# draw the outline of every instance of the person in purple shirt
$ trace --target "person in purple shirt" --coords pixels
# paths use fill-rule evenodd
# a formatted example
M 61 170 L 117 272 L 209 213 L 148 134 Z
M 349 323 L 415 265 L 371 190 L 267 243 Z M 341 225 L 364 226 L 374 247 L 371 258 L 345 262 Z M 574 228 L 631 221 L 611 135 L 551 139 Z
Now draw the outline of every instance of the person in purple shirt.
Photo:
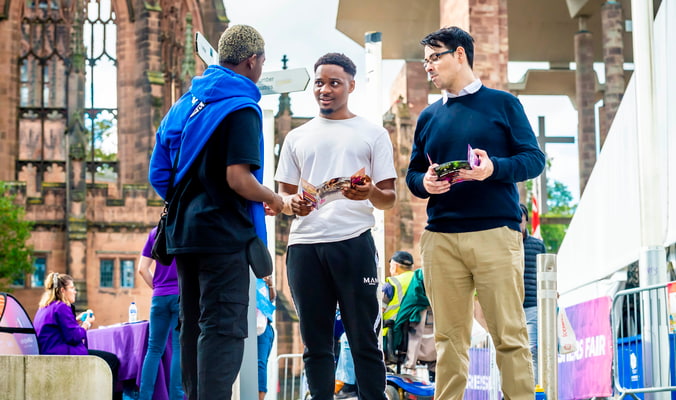
M 169 333 L 171 332 L 172 357 L 170 375 L 169 398 L 173 400 L 185 398 L 181 382 L 180 347 L 178 327 L 179 302 L 178 297 L 179 289 L 175 261 L 169 266 L 163 265 L 151 258 L 151 251 L 154 244 L 157 229 L 155 226 L 149 234 L 138 263 L 138 272 L 153 291 L 150 313 L 148 349 L 143 363 L 138 400 L 148 400 L 152 398 L 157 376 L 159 362 L 164 352 Z M 154 272 L 150 270 L 153 264 L 155 265 Z
M 52 272 L 45 278 L 45 290 L 39 304 L 39 308 L 34 319 L 34 326 L 36 331 L 40 354 L 47 355 L 93 355 L 104 359 L 111 369 L 113 378 L 113 388 L 114 398 L 122 398 L 122 392 L 115 390 L 120 362 L 116 355 L 108 352 L 88 349 L 86 342 L 86 330 L 91 328 L 94 316 L 90 309 L 76 318 L 73 307 L 77 293 L 72 276 Z M 82 321 L 80 325 L 77 321 Z

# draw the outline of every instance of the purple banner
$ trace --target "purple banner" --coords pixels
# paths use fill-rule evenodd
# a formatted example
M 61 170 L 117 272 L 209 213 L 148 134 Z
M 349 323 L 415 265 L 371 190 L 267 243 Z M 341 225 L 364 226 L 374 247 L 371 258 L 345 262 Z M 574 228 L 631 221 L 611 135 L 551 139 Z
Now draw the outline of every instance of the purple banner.
M 573 400 L 612 396 L 612 384 L 611 369 L 613 356 L 612 351 L 612 338 L 610 322 L 610 315 L 611 301 L 610 297 L 603 297 L 565 308 L 577 340 L 577 352 L 558 356 L 558 372 L 559 392 L 558 396 L 560 400 Z
M 469 349 L 469 369 L 466 389 L 464 395 L 464 400 L 489 400 L 494 398 L 492 391 L 499 399 L 499 377 L 497 367 L 493 364 L 494 371 L 491 371 L 491 356 L 489 348 L 478 348 L 474 347 Z
M 489 364 L 490 358 L 489 349 L 485 348 L 470 348 L 469 353 L 470 360 L 469 367 L 469 372 L 467 385 L 465 393 L 465 399 L 470 399 L 475 400 L 482 399 L 486 399 L 489 392 L 490 378 Z

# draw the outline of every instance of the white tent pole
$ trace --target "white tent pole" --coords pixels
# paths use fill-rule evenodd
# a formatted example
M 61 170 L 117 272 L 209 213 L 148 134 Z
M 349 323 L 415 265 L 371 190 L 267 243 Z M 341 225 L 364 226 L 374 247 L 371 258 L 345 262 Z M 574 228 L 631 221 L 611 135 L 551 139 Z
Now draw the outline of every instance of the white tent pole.
M 365 56 L 366 90 L 369 108 L 364 117 L 379 126 L 383 125 L 382 94 L 382 36 L 381 32 L 367 32 L 365 35 Z M 385 262 L 387 255 L 385 254 L 385 237 L 384 214 L 383 210 L 374 209 L 375 226 L 372 231 L 378 254 L 378 277 L 380 282 L 384 281 Z
M 632 1 L 633 41 L 636 87 L 638 171 L 640 215 L 641 251 L 639 259 L 639 283 L 643 287 L 666 282 L 666 253 L 664 247 L 667 229 L 666 199 L 667 178 L 666 135 L 658 129 L 655 96 L 654 47 L 653 18 L 654 20 L 653 1 Z M 667 358 L 665 364 L 659 354 L 668 354 L 668 338 L 665 324 L 660 324 L 659 302 L 665 303 L 664 295 L 654 291 L 645 291 L 642 297 L 642 338 L 644 381 L 645 387 L 669 386 L 669 367 Z M 646 399 L 669 399 L 669 393 L 646 394 Z

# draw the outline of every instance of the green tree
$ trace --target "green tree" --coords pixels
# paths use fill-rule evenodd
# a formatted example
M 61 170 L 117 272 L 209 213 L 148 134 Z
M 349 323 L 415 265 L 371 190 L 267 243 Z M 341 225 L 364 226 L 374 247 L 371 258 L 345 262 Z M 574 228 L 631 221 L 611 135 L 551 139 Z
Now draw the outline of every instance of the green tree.
M 85 131 L 87 142 L 86 146 L 87 150 L 87 161 L 97 161 L 102 163 L 97 166 L 95 175 L 97 179 L 102 179 L 104 180 L 113 176 L 114 172 L 112 165 L 106 162 L 117 162 L 117 148 L 113 146 L 117 137 L 117 129 L 112 119 L 109 119 L 104 116 L 99 116 L 96 120 L 91 121 Z
M 566 185 L 558 181 L 552 180 L 547 186 L 548 198 L 547 202 L 548 210 L 546 217 L 573 217 L 576 206 L 572 204 L 573 199 L 571 194 Z M 540 224 L 541 235 L 545 244 L 546 249 L 548 253 L 557 253 L 568 228 L 568 224 Z
M 33 271 L 31 259 L 33 251 L 32 246 L 27 245 L 27 241 L 31 235 L 32 223 L 24 219 L 25 214 L 24 209 L 14 203 L 15 196 L 10 194 L 5 183 L 0 181 L 0 291 L 6 291 L 10 290 L 9 285 L 17 279 L 21 279 L 27 274 Z
M 115 161 L 117 158 L 117 152 L 108 150 L 105 149 L 104 144 L 105 143 L 113 139 L 113 135 L 117 133 L 112 121 L 107 119 L 97 119 L 94 123 L 93 132 L 94 130 L 94 137 L 92 141 L 92 129 L 88 129 L 86 130 L 89 159 L 92 157 L 91 152 L 92 146 L 94 149 L 94 159 L 101 161 Z

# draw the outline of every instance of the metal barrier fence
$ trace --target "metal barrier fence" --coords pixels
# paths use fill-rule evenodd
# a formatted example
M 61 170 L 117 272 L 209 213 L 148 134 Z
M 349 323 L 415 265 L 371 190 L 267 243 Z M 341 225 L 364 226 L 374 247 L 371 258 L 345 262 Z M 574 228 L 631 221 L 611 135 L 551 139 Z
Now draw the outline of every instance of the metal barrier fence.
M 484 338 L 473 340 L 469 355 L 470 367 L 467 387 L 464 398 L 468 400 L 497 400 L 501 399 L 500 384 L 500 374 L 496 362 L 496 353 L 494 345 L 490 337 L 487 333 Z M 277 394 L 276 400 L 305 400 L 308 396 L 308 392 L 303 362 L 302 354 L 281 354 L 277 358 L 279 390 Z
M 305 400 L 307 393 L 307 386 L 305 380 L 305 372 L 303 363 L 302 354 L 282 354 L 277 357 L 277 364 L 279 376 L 278 380 L 279 384 L 279 391 L 276 400 Z
M 615 389 L 620 393 L 619 400 L 630 394 L 634 399 L 643 399 L 643 394 L 651 393 L 647 397 L 654 399 L 669 399 L 676 400 L 676 369 L 674 359 L 676 355 L 676 332 L 669 333 L 669 305 L 667 299 L 667 287 L 671 284 L 661 284 L 620 291 L 614 296 L 612 309 L 613 343 L 616 347 L 613 363 Z M 649 327 L 649 332 L 643 332 L 645 326 Z M 669 398 L 668 390 L 672 392 Z
M 469 372 L 467 386 L 464 396 L 465 400 L 499 400 L 501 397 L 500 389 L 501 385 L 500 374 L 496 362 L 496 351 L 491 337 L 486 333 L 484 338 L 479 340 L 473 339 L 473 343 L 469 350 Z

